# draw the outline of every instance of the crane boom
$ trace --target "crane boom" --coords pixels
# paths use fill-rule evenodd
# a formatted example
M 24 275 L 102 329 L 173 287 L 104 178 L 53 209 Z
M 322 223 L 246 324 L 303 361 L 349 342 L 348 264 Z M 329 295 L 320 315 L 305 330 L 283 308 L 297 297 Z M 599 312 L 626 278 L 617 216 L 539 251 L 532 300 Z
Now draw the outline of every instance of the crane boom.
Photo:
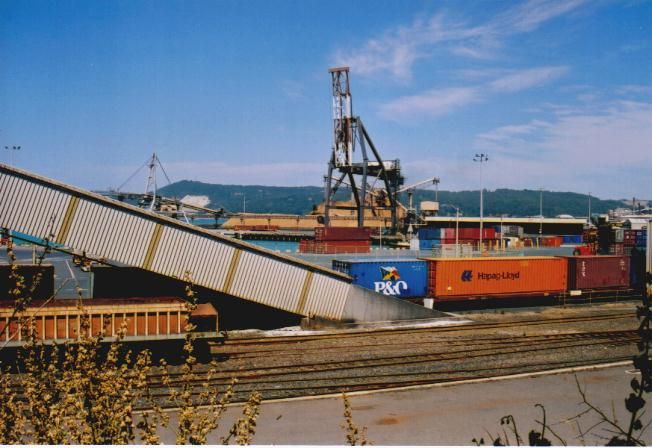
M 421 181 L 411 185 L 403 187 L 397 190 L 396 193 L 401 193 L 410 190 L 412 190 L 422 185 L 427 184 L 437 184 L 441 181 L 438 177 L 434 177 L 426 180 Z

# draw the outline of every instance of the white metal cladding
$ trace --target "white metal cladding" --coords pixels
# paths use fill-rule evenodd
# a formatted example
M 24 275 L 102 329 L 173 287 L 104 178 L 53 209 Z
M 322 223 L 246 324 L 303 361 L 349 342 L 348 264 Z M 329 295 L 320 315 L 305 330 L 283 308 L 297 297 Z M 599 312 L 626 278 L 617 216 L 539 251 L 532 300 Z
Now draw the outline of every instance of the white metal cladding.
M 217 290 L 222 290 L 224 285 L 230 261 L 235 253 L 235 249 L 227 245 L 200 235 L 195 235 L 189 232 L 164 226 L 154 257 L 151 269 L 156 272 L 166 275 L 183 279 L 186 272 L 189 272 L 193 283 Z
M 70 195 L 36 184 L 32 183 L 18 177 L 0 173 L 0 223 L 3 227 L 40 238 L 50 238 L 60 230 L 68 204 L 70 200 Z
M 243 251 L 234 274 L 233 281 L 229 293 L 247 299 L 292 312 L 296 312 L 303 284 L 309 271 L 260 255 Z
M 99 204 L 81 198 L 79 204 L 72 220 L 68 234 L 63 244 L 76 249 L 85 251 L 89 256 L 108 259 L 131 265 L 139 265 L 147 249 L 150 237 L 155 224 L 154 222 Z
M 226 240 L 135 208 L 47 179 L 0 165 L 0 226 L 41 238 L 55 236 L 64 239 L 59 242 L 77 252 L 84 252 L 91 258 L 104 259 L 139 267 L 144 265 L 152 271 L 160 274 L 181 278 L 187 270 L 196 284 L 249 300 L 292 312 L 337 319 L 341 317 L 349 288 L 348 280 L 345 276 L 321 274 L 322 268 L 282 256 L 278 256 L 237 241 Z
M 332 319 L 341 319 L 349 290 L 352 286 L 348 283 L 343 282 L 321 274 L 314 273 L 312 282 L 309 289 L 303 314 L 320 316 Z

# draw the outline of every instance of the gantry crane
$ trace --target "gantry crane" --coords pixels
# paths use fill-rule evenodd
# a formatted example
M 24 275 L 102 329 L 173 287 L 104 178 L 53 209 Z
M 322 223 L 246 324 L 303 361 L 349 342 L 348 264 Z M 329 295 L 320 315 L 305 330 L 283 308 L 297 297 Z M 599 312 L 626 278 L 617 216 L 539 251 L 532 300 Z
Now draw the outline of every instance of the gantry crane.
M 349 67 L 330 68 L 333 102 L 333 146 L 327 174 L 325 178 L 325 194 L 324 225 L 329 226 L 331 209 L 343 208 L 350 209 L 351 207 L 336 204 L 332 197 L 346 177 L 350 186 L 357 213 L 358 227 L 364 227 L 365 210 L 369 208 L 391 210 L 392 234 L 398 230 L 397 201 L 396 193 L 404 182 L 399 160 L 383 160 L 359 117 L 353 116 L 349 77 Z M 385 192 L 380 200 L 367 201 L 369 177 L 382 182 Z M 362 156 L 362 161 L 354 161 L 354 153 L 358 145 Z M 371 150 L 372 157 L 370 159 L 367 149 Z

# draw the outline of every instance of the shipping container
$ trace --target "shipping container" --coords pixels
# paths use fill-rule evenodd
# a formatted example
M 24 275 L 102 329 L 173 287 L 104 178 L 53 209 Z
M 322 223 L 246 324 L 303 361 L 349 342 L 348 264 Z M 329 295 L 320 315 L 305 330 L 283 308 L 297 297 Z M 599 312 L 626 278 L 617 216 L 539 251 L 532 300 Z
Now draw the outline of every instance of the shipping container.
M 626 256 L 589 255 L 587 256 L 580 256 L 566 257 L 568 260 L 568 290 L 598 289 L 605 288 L 625 288 L 629 286 L 630 282 L 630 258 Z
M 442 238 L 442 233 L 445 229 L 422 227 L 417 230 L 417 232 L 419 239 L 424 240 L 438 240 Z
M 563 242 L 563 238 L 562 237 L 554 236 L 546 236 L 548 237 L 543 237 L 539 238 L 539 243 L 540 247 L 559 247 L 561 246 Z
M 360 228 L 356 227 L 319 227 L 315 229 L 315 241 L 349 241 L 370 240 L 371 230 L 372 229 L 364 227 Z
M 336 241 L 332 240 L 326 241 L 300 240 L 299 245 L 299 252 L 302 253 L 328 254 L 333 253 L 369 253 L 371 248 L 371 244 L 369 240 L 362 240 L 356 241 L 352 240 Z
M 427 265 L 426 261 L 414 259 L 391 259 L 385 260 L 357 259 L 353 260 L 333 260 L 332 269 L 345 273 L 353 278 L 353 283 L 379 293 L 401 298 L 414 298 L 425 297 L 427 292 Z
M 419 249 L 422 250 L 428 250 L 432 249 L 441 245 L 441 240 L 437 239 L 431 239 L 427 240 L 421 239 L 419 241 Z
M 45 300 L 51 298 L 54 294 L 54 266 L 49 264 L 35 265 L 31 264 L 29 265 L 16 265 L 17 269 L 16 274 L 23 279 L 26 289 L 22 295 L 25 297 L 34 284 L 34 280 L 39 272 L 41 273 L 41 278 L 30 298 L 36 300 Z M 16 279 L 10 279 L 10 267 L 7 263 L 0 266 L 0 301 L 12 299 L 9 295 L 9 291 L 15 289 L 16 285 Z
M 562 238 L 562 244 L 567 245 L 577 245 L 582 244 L 583 240 L 583 239 L 582 235 L 563 235 Z
M 480 240 L 480 228 L 459 228 L 459 238 L 469 240 Z M 483 228 L 482 234 L 483 236 L 483 240 L 490 239 L 495 239 L 496 235 L 496 230 L 492 226 L 487 228 Z M 453 233 L 453 239 L 455 236 Z
M 463 300 L 469 298 L 500 297 L 527 295 L 543 295 L 559 293 L 566 290 L 567 282 L 567 262 L 566 258 L 550 257 L 497 257 L 485 258 L 427 259 L 429 272 L 428 289 L 429 296 L 442 300 Z

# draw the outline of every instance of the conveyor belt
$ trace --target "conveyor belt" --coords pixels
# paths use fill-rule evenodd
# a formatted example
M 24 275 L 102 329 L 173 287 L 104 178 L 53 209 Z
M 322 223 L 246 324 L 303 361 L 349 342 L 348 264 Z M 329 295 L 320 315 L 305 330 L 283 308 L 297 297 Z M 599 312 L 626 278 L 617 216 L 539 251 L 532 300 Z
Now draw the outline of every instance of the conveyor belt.
M 301 260 L 280 254 L 237 240 L 214 234 L 206 230 L 120 202 L 21 170 L 0 164 L 0 227 L 48 240 L 92 259 L 138 267 L 173 278 L 183 279 L 187 272 L 195 284 L 233 296 L 297 314 L 337 320 L 344 319 L 362 320 L 425 317 L 433 314 L 420 307 L 410 307 L 407 313 L 401 311 L 407 304 L 388 303 L 388 298 L 365 291 L 352 284 L 348 276 Z M 377 312 L 365 303 L 371 299 L 384 306 L 383 312 Z

